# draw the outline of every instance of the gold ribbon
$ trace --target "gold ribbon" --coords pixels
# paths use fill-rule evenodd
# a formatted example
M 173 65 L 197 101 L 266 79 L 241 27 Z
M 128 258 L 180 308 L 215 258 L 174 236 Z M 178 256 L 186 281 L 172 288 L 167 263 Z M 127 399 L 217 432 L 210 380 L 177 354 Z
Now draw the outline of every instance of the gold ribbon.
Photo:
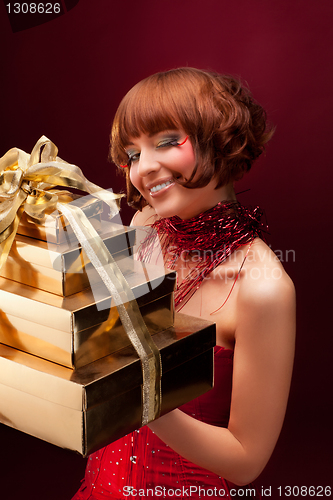
M 102 189 L 85 178 L 80 168 L 64 161 L 57 157 L 58 148 L 43 135 L 36 144 L 30 155 L 17 148 L 10 149 L 0 160 L 0 269 L 6 260 L 17 231 L 21 216 L 24 211 L 37 221 L 41 221 L 45 216 L 46 211 L 50 213 L 57 208 L 58 199 L 57 192 L 53 188 L 57 186 L 72 187 L 90 193 L 107 203 L 111 210 L 111 218 L 119 212 L 120 199 L 123 195 L 113 193 Z
M 141 361 L 143 378 L 142 402 L 142 425 L 145 425 L 159 416 L 161 404 L 161 363 L 160 354 L 148 331 L 143 319 L 136 300 L 132 291 L 115 261 L 102 240 L 88 219 L 80 208 L 72 204 L 64 205 L 59 203 L 58 208 L 65 215 L 82 247 L 112 296 L 117 308 L 120 319 L 129 338 Z
M 6 260 L 15 237 L 21 216 L 24 211 L 37 221 L 43 220 L 45 213 L 58 209 L 65 215 L 85 252 L 111 294 L 126 332 L 141 361 L 143 377 L 142 402 L 142 426 L 159 417 L 161 404 L 161 363 L 159 351 L 152 340 L 144 321 L 132 291 L 106 246 L 80 208 L 70 204 L 65 205 L 58 202 L 57 190 L 52 189 L 56 186 L 72 187 L 92 194 L 108 204 L 111 209 L 110 216 L 118 214 L 121 195 L 104 190 L 87 180 L 79 168 L 62 160 L 57 156 L 58 148 L 43 135 L 36 144 L 30 155 L 17 148 L 10 149 L 0 160 L 0 268 Z

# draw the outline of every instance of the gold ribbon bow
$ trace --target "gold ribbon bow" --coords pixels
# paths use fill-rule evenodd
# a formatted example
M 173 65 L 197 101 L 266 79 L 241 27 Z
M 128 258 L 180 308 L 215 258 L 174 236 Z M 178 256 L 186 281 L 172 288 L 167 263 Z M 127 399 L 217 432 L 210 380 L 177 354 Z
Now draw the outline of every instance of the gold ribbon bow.
M 119 208 L 120 199 L 123 195 L 104 190 L 87 180 L 79 167 L 68 163 L 57 157 L 58 149 L 50 140 L 43 135 L 36 144 L 30 155 L 17 148 L 10 149 L 0 160 L 0 269 L 6 260 L 17 231 L 21 216 L 24 210 L 29 216 L 38 220 L 43 219 L 46 210 L 51 211 L 57 208 L 58 197 L 56 191 L 52 189 L 57 186 L 72 187 L 90 193 L 107 203 L 111 209 L 111 216 L 117 215 Z
M 17 231 L 23 211 L 37 220 L 43 219 L 46 211 L 59 210 L 66 217 L 85 252 L 99 274 L 112 296 L 125 330 L 141 361 L 143 377 L 142 400 L 142 426 L 159 416 L 161 405 L 161 363 L 159 351 L 151 338 L 131 289 L 104 243 L 80 208 L 71 204 L 64 205 L 58 202 L 57 190 L 52 189 L 57 186 L 71 187 L 90 193 L 108 204 L 111 209 L 111 218 L 118 213 L 121 195 L 104 190 L 87 180 L 79 168 L 60 159 L 57 155 L 58 148 L 43 135 L 36 144 L 30 155 L 17 148 L 10 149 L 0 160 L 0 268 L 6 260 Z

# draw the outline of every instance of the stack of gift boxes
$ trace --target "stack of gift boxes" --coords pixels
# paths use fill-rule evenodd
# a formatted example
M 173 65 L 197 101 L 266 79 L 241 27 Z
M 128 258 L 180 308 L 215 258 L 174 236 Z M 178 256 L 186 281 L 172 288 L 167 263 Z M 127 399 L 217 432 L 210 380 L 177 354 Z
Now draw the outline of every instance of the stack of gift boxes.
M 142 369 L 139 358 L 131 344 L 121 323 L 114 301 L 76 239 L 64 217 L 58 214 L 40 225 L 24 216 L 8 257 L 0 272 L 0 422 L 62 447 L 77 451 L 84 456 L 140 427 L 142 414 Z M 165 272 L 156 266 L 144 265 L 133 258 L 133 248 L 136 230 L 101 218 L 102 207 L 100 200 L 84 197 L 76 201 L 97 231 L 119 267 L 136 298 L 143 318 L 152 337 L 160 352 L 162 364 L 162 398 L 161 415 L 210 389 L 212 385 L 213 347 L 215 340 L 215 327 L 210 323 L 179 314 L 174 315 L 173 294 L 176 277 L 174 272 Z

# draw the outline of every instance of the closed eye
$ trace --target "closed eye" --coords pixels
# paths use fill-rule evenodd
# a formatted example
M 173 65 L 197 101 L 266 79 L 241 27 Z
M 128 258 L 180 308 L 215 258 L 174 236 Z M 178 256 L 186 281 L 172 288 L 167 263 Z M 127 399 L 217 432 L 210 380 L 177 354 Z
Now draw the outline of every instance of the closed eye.
M 187 141 L 188 137 L 187 135 L 184 141 L 180 143 L 179 140 L 179 136 L 175 136 L 177 137 L 173 137 L 161 140 L 156 146 L 156 149 L 166 148 L 170 147 L 181 146 Z M 138 161 L 140 157 L 140 152 L 133 151 L 129 151 L 127 152 L 128 156 L 128 161 L 126 166 L 131 166 L 133 163 Z
M 172 139 L 164 140 L 157 144 L 156 149 L 159 149 L 164 147 L 168 147 L 177 146 L 179 145 L 178 138 L 174 138 Z
M 165 140 L 160 142 L 157 146 L 157 148 L 165 147 L 178 146 L 182 146 L 187 141 L 188 137 L 187 135 L 186 138 L 180 143 L 179 141 L 179 137 L 174 138 Z

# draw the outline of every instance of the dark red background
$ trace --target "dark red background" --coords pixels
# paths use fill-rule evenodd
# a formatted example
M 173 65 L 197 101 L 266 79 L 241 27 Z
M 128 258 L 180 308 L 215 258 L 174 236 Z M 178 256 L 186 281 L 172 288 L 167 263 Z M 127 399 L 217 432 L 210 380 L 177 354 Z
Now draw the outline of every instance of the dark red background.
M 156 71 L 187 65 L 236 75 L 247 81 L 255 97 L 266 107 L 270 119 L 278 128 L 267 150 L 267 154 L 239 185 L 238 191 L 251 189 L 238 198 L 244 203 L 258 204 L 265 209 L 270 227 L 272 248 L 282 252 L 284 262 L 287 250 L 295 250 L 295 259 L 284 263 L 296 285 L 298 298 L 298 329 L 296 361 L 290 401 L 283 430 L 275 452 L 266 469 L 258 480 L 258 484 L 273 488 L 271 498 L 278 499 L 277 486 L 332 485 L 332 323 L 331 319 L 332 193 L 332 33 L 333 9 L 331 0 L 302 1 L 298 0 L 136 0 L 82 0 L 71 10 L 53 21 L 12 34 L 4 3 L 0 5 L 1 77 L 1 126 L 0 155 L 15 146 L 29 152 L 42 134 L 55 142 L 63 159 L 80 166 L 91 181 L 116 191 L 124 188 L 123 180 L 107 160 L 110 125 L 118 103 L 126 91 L 139 80 Z M 69 500 L 77 488 L 84 471 L 84 460 L 70 451 L 63 450 L 0 425 L 1 445 L 0 485 L 2 499 Z M 123 207 L 123 221 L 128 223 L 132 211 Z

